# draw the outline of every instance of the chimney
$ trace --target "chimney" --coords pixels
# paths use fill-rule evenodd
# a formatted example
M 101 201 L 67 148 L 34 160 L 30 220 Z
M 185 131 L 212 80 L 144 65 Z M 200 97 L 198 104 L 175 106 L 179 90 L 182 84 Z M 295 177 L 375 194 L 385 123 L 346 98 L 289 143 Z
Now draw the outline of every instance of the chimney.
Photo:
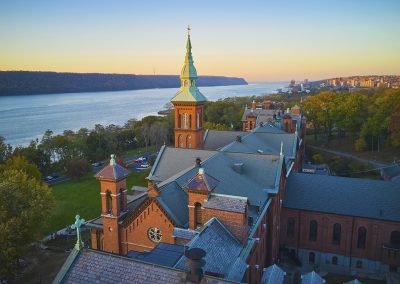
M 243 172 L 243 168 L 244 164 L 242 163 L 234 163 L 233 166 L 234 171 L 240 174 L 244 173 Z
M 253 100 L 251 106 L 252 111 L 253 110 L 256 109 L 256 104 L 255 100 Z
M 201 160 L 198 156 L 195 161 L 195 165 L 198 167 L 201 167 Z
M 207 253 L 203 250 L 199 248 L 194 248 L 190 249 L 185 252 L 185 256 L 188 258 L 187 263 L 189 271 L 187 273 L 186 280 L 189 282 L 200 283 L 204 274 L 202 267 L 204 266 L 205 262 L 204 258 L 206 254 Z

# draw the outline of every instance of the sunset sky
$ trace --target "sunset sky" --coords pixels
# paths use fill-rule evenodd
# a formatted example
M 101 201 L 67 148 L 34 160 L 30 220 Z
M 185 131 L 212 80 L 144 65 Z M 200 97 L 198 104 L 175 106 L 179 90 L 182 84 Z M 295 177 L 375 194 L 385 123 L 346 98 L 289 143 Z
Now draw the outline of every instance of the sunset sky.
M 1 0 L 0 5 L 0 70 L 18 70 L 150 74 L 178 74 L 183 63 L 186 40 L 186 28 L 189 23 L 192 28 L 191 35 L 195 65 L 199 75 L 219 75 L 243 77 L 249 81 L 269 81 L 297 79 L 319 79 L 337 76 L 379 74 L 400 74 L 400 1 L 366 0 L 321 1 L 274 1 L 270 0 L 256 1 L 213 1 L 133 1 L 79 0 L 41 1 Z

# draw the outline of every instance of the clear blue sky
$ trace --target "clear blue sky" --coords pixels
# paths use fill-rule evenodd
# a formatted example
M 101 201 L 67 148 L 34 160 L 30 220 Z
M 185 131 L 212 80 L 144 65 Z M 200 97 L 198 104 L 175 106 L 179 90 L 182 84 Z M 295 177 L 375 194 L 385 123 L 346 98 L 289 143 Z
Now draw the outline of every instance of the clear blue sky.
M 178 74 L 183 63 L 186 37 L 186 27 L 189 23 L 192 28 L 193 55 L 199 75 L 221 75 L 245 77 L 249 81 L 271 80 L 312 79 L 359 74 L 400 74 L 400 1 L 368 1 L 364 0 L 332 1 L 327 0 L 305 1 L 221 1 L 145 1 L 67 0 L 37 1 L 1 0 L 0 5 L 0 70 L 27 70 L 151 74 Z

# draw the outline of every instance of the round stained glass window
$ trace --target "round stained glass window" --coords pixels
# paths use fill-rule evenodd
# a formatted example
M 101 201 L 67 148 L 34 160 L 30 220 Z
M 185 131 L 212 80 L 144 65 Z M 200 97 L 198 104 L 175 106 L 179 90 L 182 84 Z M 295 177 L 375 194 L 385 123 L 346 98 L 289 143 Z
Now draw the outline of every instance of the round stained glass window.
M 160 242 L 162 238 L 162 235 L 161 230 L 155 227 L 153 227 L 148 230 L 148 237 L 151 241 L 156 242 Z

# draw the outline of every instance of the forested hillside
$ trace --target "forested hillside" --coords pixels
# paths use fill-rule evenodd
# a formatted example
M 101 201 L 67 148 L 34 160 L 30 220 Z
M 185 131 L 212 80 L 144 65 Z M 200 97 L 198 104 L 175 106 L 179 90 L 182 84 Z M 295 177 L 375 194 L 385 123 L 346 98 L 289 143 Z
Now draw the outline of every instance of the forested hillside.
M 33 72 L 27 71 L 0 71 L 0 96 L 15 95 L 47 94 L 56 93 L 88 92 L 107 91 L 130 90 L 158 88 L 171 88 L 180 86 L 179 76 L 175 75 L 141 75 L 119 74 L 80 73 Z M 242 78 L 218 76 L 200 76 L 197 82 L 199 86 L 244 85 L 248 83 Z

